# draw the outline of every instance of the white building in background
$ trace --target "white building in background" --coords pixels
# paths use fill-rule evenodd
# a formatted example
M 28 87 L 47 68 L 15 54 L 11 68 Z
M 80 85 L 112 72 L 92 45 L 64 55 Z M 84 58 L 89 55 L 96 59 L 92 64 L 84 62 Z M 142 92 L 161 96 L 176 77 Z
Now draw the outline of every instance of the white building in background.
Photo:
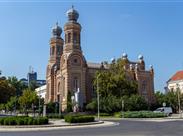
M 177 91 L 177 88 L 179 88 L 181 93 L 183 93 L 183 70 L 181 71 L 177 71 L 167 82 L 167 87 L 164 88 L 166 88 L 166 92 L 172 91 L 175 92 Z
M 38 96 L 42 96 L 40 97 L 45 99 L 46 91 L 46 85 L 42 85 L 44 86 L 41 86 L 35 89 L 36 92 Z

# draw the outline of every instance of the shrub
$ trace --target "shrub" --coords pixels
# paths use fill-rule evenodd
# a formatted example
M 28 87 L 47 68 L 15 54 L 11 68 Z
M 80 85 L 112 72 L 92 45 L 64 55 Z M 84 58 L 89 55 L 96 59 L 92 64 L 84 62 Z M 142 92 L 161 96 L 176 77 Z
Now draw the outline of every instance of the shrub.
M 83 123 L 90 122 L 94 122 L 94 120 L 95 120 L 93 116 L 81 115 L 67 115 L 64 117 L 65 121 L 65 122 L 74 123 Z
M 33 125 L 33 118 L 29 118 L 27 124 L 28 125 Z
M 163 113 L 155 113 L 151 111 L 129 111 L 127 112 L 123 112 L 124 118 L 156 118 L 165 117 L 167 116 Z M 116 115 L 114 116 L 118 117 L 122 117 L 122 113 L 120 112 L 114 114 Z
M 60 114 L 48 114 L 47 117 L 49 118 L 60 119 L 64 119 L 64 118 L 63 114 L 59 115 Z
M 0 118 L 0 125 L 4 125 L 4 118 Z
M 48 124 L 48 118 L 46 117 L 32 118 L 34 117 L 3 117 L 5 118 L 0 118 L 0 125 L 39 125 Z

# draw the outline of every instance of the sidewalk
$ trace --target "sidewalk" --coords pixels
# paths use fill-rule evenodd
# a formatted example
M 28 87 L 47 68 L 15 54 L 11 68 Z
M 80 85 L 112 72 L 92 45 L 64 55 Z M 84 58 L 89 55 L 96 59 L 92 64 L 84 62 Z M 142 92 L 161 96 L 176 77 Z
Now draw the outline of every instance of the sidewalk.
M 93 127 L 99 127 L 110 126 L 117 125 L 117 123 L 106 121 L 100 121 L 85 123 L 67 123 L 63 120 L 51 120 L 48 125 L 29 125 L 15 126 L 17 125 L 13 126 L 0 126 L 0 132 L 4 132 L 17 131 L 41 131 L 57 129 L 72 129 L 76 128 Z

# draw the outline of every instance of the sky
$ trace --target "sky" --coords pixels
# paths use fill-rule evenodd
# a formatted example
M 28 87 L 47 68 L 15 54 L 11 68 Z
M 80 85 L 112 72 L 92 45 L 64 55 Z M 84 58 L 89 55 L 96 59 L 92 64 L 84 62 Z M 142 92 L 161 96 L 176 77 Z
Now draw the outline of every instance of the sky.
M 46 68 L 49 56 L 49 41 L 51 37 L 51 30 L 57 21 L 62 28 L 67 21 L 66 12 L 73 5 L 79 13 L 79 17 L 78 22 L 82 25 L 81 40 L 81 44 L 83 52 L 87 61 L 92 62 L 110 61 L 113 58 L 120 58 L 124 52 L 128 54 L 129 59 L 137 62 L 139 53 L 143 55 L 146 65 L 146 69 L 149 69 L 149 65 L 153 65 L 155 73 L 155 90 L 163 91 L 167 80 L 177 71 L 183 69 L 183 5 L 183 1 L 172 1 L 168 0 L 160 1 L 144 0 L 138 1 L 114 1 L 110 0 L 96 1 L 81 1 L 77 0 L 73 1 L 55 1 L 43 0 L 35 1 L 29 0 L 15 1 L 0 1 L 0 70 L 2 70 L 2 75 L 7 76 L 15 76 L 19 78 L 26 78 L 30 65 L 38 74 L 38 79 L 45 79 Z M 62 33 L 62 37 L 64 38 L 64 33 Z

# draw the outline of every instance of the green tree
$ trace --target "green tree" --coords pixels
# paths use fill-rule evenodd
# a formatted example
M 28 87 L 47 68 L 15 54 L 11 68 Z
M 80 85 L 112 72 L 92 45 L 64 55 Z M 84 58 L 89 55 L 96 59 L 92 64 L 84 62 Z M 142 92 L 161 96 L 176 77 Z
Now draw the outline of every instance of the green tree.
M 126 111 L 134 111 L 147 110 L 148 109 L 148 105 L 144 98 L 143 97 L 139 95 L 133 95 L 135 94 L 131 95 L 130 97 L 126 96 L 123 97 L 124 103 L 124 107 Z
M 15 106 L 17 103 L 17 99 L 15 95 L 13 98 L 12 96 L 8 102 L 7 102 L 5 106 L 6 106 L 6 110 L 11 111 L 11 113 L 14 109 L 15 111 Z
M 8 82 L 11 86 L 15 88 L 16 92 L 16 96 L 18 96 L 22 95 L 22 91 L 28 87 L 26 86 L 19 80 L 14 76 L 11 77 L 8 77 Z
M 106 97 L 110 95 L 115 95 L 113 96 L 121 97 L 124 95 L 128 95 L 128 96 L 132 94 L 136 94 L 137 92 L 137 82 L 133 80 L 130 79 L 130 76 L 128 76 L 130 73 L 124 71 L 124 66 L 126 62 L 124 60 L 120 59 L 116 60 L 118 61 L 111 63 L 113 64 L 107 65 L 109 66 L 109 70 L 106 70 L 98 71 L 96 74 L 94 81 L 95 88 L 97 88 L 97 83 L 98 85 L 100 94 L 102 97 Z
M 22 96 L 20 96 L 18 101 L 19 101 L 20 106 L 24 109 L 24 112 L 28 114 L 28 111 L 27 110 L 32 108 L 33 105 L 36 105 L 37 100 L 38 102 L 38 97 L 35 91 L 29 90 L 31 89 L 26 89 L 25 91 L 24 89 Z
M 5 78 L 0 78 L 0 103 L 5 103 L 9 100 L 11 96 L 15 96 L 16 92 L 14 87 L 12 86 L 11 85 L 8 81 L 9 80 L 3 79 Z
M 34 80 L 30 82 L 29 87 L 30 90 L 35 90 L 38 86 L 36 81 Z
M 72 95 L 70 91 L 68 91 L 67 98 L 67 112 L 72 112 L 72 104 L 71 95 Z
M 143 97 L 139 95 L 132 95 L 130 96 L 126 95 L 121 98 L 117 97 L 113 95 L 112 95 L 105 97 L 101 97 L 100 100 L 100 111 L 103 112 L 111 114 L 112 113 L 117 112 L 122 110 L 122 99 L 124 102 L 124 110 L 127 111 L 135 111 L 146 110 L 148 109 L 148 105 Z M 88 110 L 97 112 L 95 111 L 97 111 L 97 99 L 95 99 L 90 103 L 86 106 L 87 111 Z
M 163 102 L 167 103 L 166 104 L 166 106 L 168 106 L 172 107 L 173 111 L 176 112 L 178 111 L 178 92 L 169 92 L 165 94 L 164 94 L 159 91 L 158 90 L 155 94 L 156 101 L 155 106 L 156 108 L 161 107 L 163 106 Z M 183 104 L 183 96 L 181 93 L 180 95 L 181 105 Z

